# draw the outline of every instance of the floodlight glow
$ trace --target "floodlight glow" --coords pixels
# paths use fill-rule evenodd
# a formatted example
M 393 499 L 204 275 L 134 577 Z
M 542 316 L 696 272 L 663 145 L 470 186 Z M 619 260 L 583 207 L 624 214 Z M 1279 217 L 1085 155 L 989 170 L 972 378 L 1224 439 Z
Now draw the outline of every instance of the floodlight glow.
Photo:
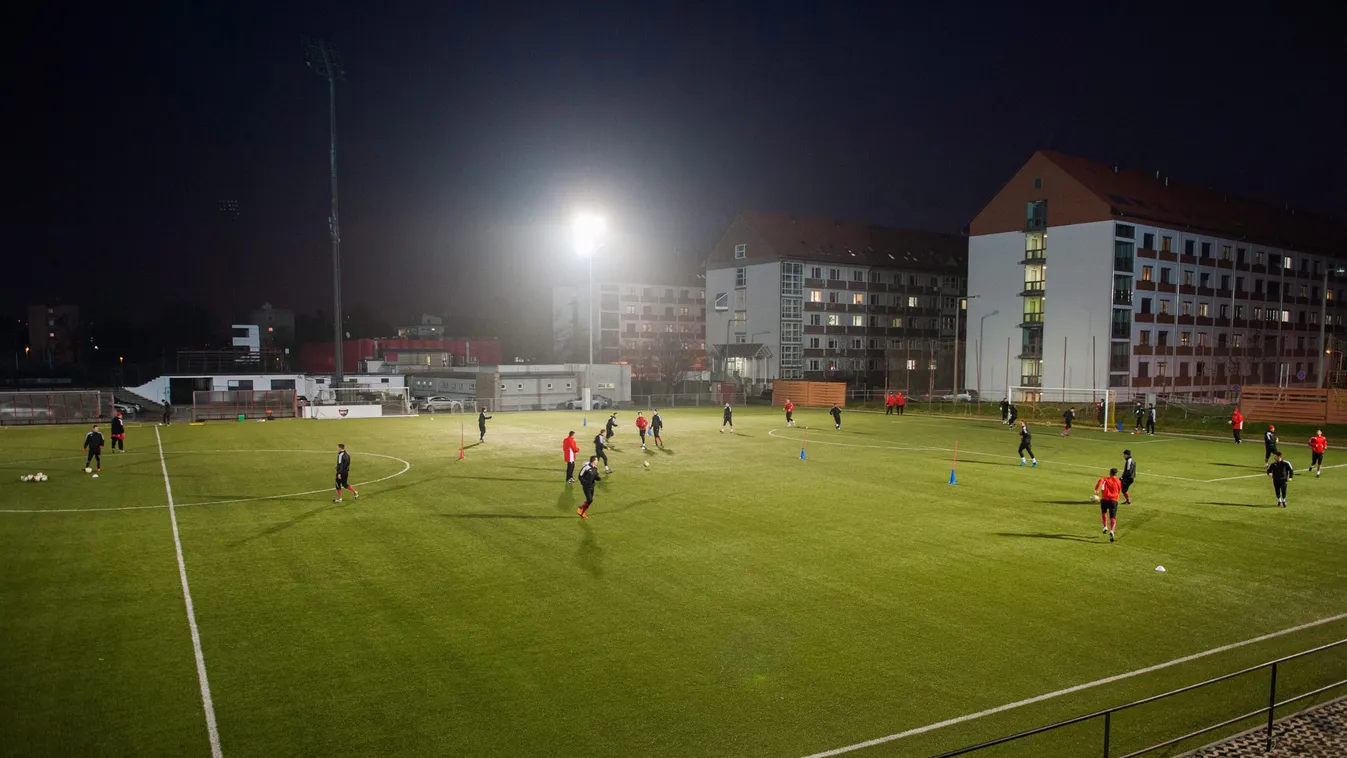
M 603 218 L 594 214 L 585 213 L 576 216 L 572 224 L 572 240 L 574 248 L 578 254 L 587 256 L 592 254 L 600 247 L 600 238 L 606 229 L 606 224 Z

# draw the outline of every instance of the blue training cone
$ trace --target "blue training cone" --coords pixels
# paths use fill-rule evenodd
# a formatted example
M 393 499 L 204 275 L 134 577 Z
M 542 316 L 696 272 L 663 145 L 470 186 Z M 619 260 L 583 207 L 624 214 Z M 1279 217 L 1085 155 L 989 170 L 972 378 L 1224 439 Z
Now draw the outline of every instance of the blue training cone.
M 582 426 L 587 426 L 587 416 L 583 418 L 582 419 Z
M 800 452 L 800 460 L 806 460 L 806 455 L 805 450 L 802 446 L 802 448 Z
M 955 474 L 955 470 L 952 468 L 948 484 L 952 485 L 957 485 Z

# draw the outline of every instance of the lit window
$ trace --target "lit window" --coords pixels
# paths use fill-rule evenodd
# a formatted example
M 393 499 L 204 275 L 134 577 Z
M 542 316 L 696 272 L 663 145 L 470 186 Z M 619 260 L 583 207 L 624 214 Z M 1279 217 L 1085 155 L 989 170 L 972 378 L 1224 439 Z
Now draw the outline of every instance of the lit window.
M 852 293 L 852 304 L 857 305 L 864 305 L 864 293 Z
M 841 326 L 840 316 L 836 314 L 828 314 L 827 319 L 827 326 Z
M 864 316 L 857 314 L 852 316 L 852 321 L 851 325 L 854 326 L 859 327 L 864 325 Z
M 815 303 L 821 303 L 823 300 L 822 291 L 818 290 L 810 290 L 809 295 L 809 301 Z

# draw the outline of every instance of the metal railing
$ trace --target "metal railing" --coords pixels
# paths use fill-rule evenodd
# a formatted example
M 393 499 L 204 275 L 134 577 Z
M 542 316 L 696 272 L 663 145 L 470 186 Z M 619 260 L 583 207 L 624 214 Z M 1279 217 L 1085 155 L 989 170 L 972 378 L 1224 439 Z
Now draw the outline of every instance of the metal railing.
M 1281 701 L 1277 701 L 1277 674 L 1279 665 L 1307 656 L 1347 644 L 1347 638 L 1338 641 L 1278 659 L 1122 705 L 958 749 L 938 754 L 933 758 L 952 758 L 1097 719 L 1103 719 L 1102 752 L 1103 758 L 1111 758 L 1112 720 L 1113 714 L 1203 688 L 1211 685 L 1270 668 L 1267 705 L 1241 715 L 1126 754 L 1116 758 L 1135 758 L 1226 727 L 1266 714 L 1266 751 L 1272 750 L 1276 709 L 1323 694 L 1335 688 L 1347 685 L 1347 678 Z

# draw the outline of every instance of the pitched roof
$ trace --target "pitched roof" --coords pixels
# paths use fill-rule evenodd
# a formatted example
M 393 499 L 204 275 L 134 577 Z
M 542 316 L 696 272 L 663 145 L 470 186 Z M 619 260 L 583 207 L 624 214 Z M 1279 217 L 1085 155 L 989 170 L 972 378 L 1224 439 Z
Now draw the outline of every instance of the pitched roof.
M 796 259 L 814 262 L 958 272 L 967 270 L 968 239 L 960 235 L 881 226 L 814 217 L 800 217 L 785 213 L 754 211 L 742 211 L 731 225 L 731 232 L 742 224 L 770 245 L 770 257 Z M 717 254 L 728 240 L 723 239 L 707 262 L 724 257 Z M 761 259 L 760 251 L 752 250 L 753 259 Z
M 1342 257 L 1347 256 L 1347 224 L 1324 216 L 1294 210 L 1286 206 L 1232 195 L 1208 187 L 1176 181 L 1153 173 L 1123 169 L 1084 158 L 1048 150 L 1039 150 L 1040 154 L 1067 173 L 1110 206 L 1114 217 L 1152 223 L 1177 230 L 1184 229 L 1296 251 Z

